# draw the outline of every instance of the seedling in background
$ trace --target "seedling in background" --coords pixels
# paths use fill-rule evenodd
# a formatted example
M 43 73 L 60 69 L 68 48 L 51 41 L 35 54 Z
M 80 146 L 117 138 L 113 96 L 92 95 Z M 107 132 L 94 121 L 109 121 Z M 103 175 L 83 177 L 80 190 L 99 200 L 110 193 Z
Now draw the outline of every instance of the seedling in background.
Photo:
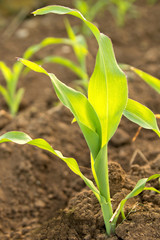
M 116 21 L 117 25 L 121 27 L 124 26 L 125 22 L 125 20 L 127 13 L 130 15 L 135 16 L 136 12 L 135 10 L 135 6 L 133 5 L 136 0 L 110 0 L 110 4 L 109 8 L 113 15 Z
M 69 14 L 79 18 L 88 26 L 94 35 L 98 43 L 99 47 L 96 60 L 95 68 L 89 82 L 88 93 L 88 98 L 80 92 L 69 87 L 57 79 L 55 75 L 46 71 L 45 69 L 33 62 L 23 59 L 19 59 L 19 61 L 28 67 L 37 72 L 43 73 L 50 77 L 52 84 L 57 95 L 60 100 L 72 113 L 82 132 L 90 150 L 92 172 L 96 185 L 90 180 L 84 176 L 80 170 L 76 160 L 72 158 L 66 158 L 59 151 L 55 150 L 44 140 L 39 138 L 33 140 L 26 134 L 22 132 L 9 132 L 0 136 L 0 142 L 14 142 L 20 144 L 30 144 L 49 151 L 63 160 L 73 172 L 81 177 L 89 188 L 91 189 L 99 201 L 103 215 L 107 235 L 109 236 L 114 233 L 118 217 L 121 213 L 123 219 L 125 219 L 124 206 L 128 199 L 136 196 L 144 190 L 151 190 L 160 193 L 159 191 L 151 187 L 145 187 L 146 183 L 153 179 L 159 178 L 160 174 L 156 174 L 150 177 L 139 180 L 134 189 L 122 200 L 114 213 L 113 212 L 110 195 L 108 169 L 108 142 L 114 134 L 120 122 L 122 115 L 126 116 L 130 120 L 147 129 L 151 129 L 160 136 L 160 132 L 154 114 L 145 106 L 133 100 L 128 98 L 127 81 L 125 75 L 119 67 L 116 61 L 111 41 L 107 36 L 99 32 L 98 28 L 90 22 L 85 19 L 80 12 L 66 7 L 58 6 L 50 6 L 39 9 L 33 13 L 36 15 L 43 15 L 48 13 L 65 14 Z
M 24 89 L 23 88 L 19 88 L 17 91 L 17 85 L 20 73 L 23 67 L 24 66 L 20 63 L 16 62 L 13 67 L 13 70 L 10 69 L 4 62 L 0 61 L 0 70 L 1 70 L 6 82 L 6 89 L 4 86 L 0 85 L 0 92 L 5 100 L 5 101 L 8 106 L 10 112 L 13 117 L 15 116 L 18 110 L 24 93 Z
M 100 1 L 90 0 L 87 1 L 83 0 L 73 0 L 73 4 L 77 10 L 79 10 L 82 14 L 88 20 L 93 22 L 98 14 L 99 13 L 103 14 L 102 13 L 105 9 L 110 11 L 114 18 L 117 25 L 122 27 L 123 26 L 124 26 L 125 21 L 127 13 L 128 14 L 131 16 L 135 16 L 136 14 L 134 3 L 137 0 L 98 0 Z M 85 35 L 89 35 L 90 31 L 88 29 L 85 24 L 82 24 L 82 33 Z
M 83 16 L 87 18 L 89 21 L 93 21 L 97 15 L 97 14 L 101 12 L 102 14 L 102 10 L 104 10 L 107 6 L 109 4 L 110 0 L 101 0 L 97 1 L 91 0 L 84 1 L 86 0 L 73 0 L 73 4 L 76 9 L 80 12 L 81 12 Z M 88 36 L 90 33 L 89 27 L 88 29 L 86 26 L 86 24 L 82 23 L 82 26 L 81 31 L 84 35 Z
M 58 38 L 48 37 L 43 40 L 38 44 L 29 47 L 24 53 L 23 58 L 30 59 L 36 52 L 45 47 L 50 45 L 57 44 L 64 44 L 72 46 L 74 50 L 79 63 L 78 65 L 68 59 L 61 57 L 54 56 L 50 56 L 46 57 L 39 62 L 42 64 L 46 63 L 51 62 L 57 63 L 67 67 L 73 71 L 80 79 L 78 82 L 83 88 L 86 92 L 88 82 L 88 78 L 85 61 L 86 56 L 87 52 L 87 46 L 85 40 L 83 36 L 75 36 L 68 21 L 66 24 L 67 29 L 69 38 Z M 9 111 L 13 117 L 17 114 L 22 98 L 24 94 L 24 89 L 22 88 L 17 89 L 19 79 L 23 73 L 24 66 L 21 62 L 16 62 L 11 70 L 3 61 L 0 61 L 0 69 L 3 75 L 6 82 L 6 87 L 0 84 L 0 92 L 4 99 L 9 109 Z M 29 72 L 25 70 L 24 73 Z
M 76 63 L 69 59 L 61 56 L 48 56 L 38 62 L 41 66 L 42 65 L 45 63 L 56 63 L 66 67 L 76 74 L 76 75 L 78 78 L 78 80 L 75 80 L 75 83 L 79 86 L 75 86 L 77 87 L 83 92 L 87 93 L 88 83 L 89 80 L 87 72 L 86 61 L 86 57 L 88 52 L 87 45 L 85 38 L 81 35 L 75 35 L 75 34 L 68 20 L 66 18 L 65 23 L 65 24 L 68 36 L 68 39 L 61 38 L 62 42 L 63 43 L 72 46 L 74 52 L 76 57 L 77 63 Z M 62 41 L 65 40 L 64 42 Z M 67 39 L 67 43 L 66 41 Z

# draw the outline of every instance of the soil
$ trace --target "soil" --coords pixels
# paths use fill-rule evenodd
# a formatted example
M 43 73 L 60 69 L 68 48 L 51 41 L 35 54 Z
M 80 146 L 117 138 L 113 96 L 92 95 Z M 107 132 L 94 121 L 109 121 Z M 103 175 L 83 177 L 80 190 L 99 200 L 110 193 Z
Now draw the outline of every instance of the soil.
M 107 238 L 105 234 L 105 230 L 101 212 L 96 199 L 80 178 L 72 173 L 62 161 L 45 151 L 29 146 L 20 146 L 10 143 L 2 143 L 0 149 L 0 239 L 8 240 L 96 240 L 110 239 L 115 240 L 147 240 L 160 239 L 160 196 L 152 191 L 145 191 L 135 198 L 127 202 L 125 210 L 127 217 L 122 223 L 120 219 L 114 236 Z M 33 138 L 44 138 L 56 149 L 60 150 L 64 155 L 73 157 L 77 160 L 84 175 L 92 179 L 89 157 L 89 152 L 84 139 L 76 123 L 71 124 L 73 117 L 70 112 L 59 104 L 49 79 L 42 75 L 31 72 L 20 79 L 19 86 L 24 87 L 25 93 L 18 115 L 12 120 L 4 100 L 0 95 L 0 127 L 1 133 L 12 130 L 18 130 L 26 132 Z M 139 179 L 160 172 L 160 142 L 155 133 L 149 130 L 142 130 L 135 142 L 131 141 L 139 127 L 123 117 L 119 127 L 109 144 L 109 162 L 110 184 L 113 207 L 115 209 L 118 204 L 133 188 Z M 152 6 L 146 5 L 146 1 L 139 1 L 137 7 L 139 14 L 138 18 L 128 20 L 123 28 L 117 27 L 111 14 L 107 11 L 97 16 L 96 21 L 101 31 L 111 37 L 118 62 L 132 65 L 160 78 L 159 66 L 160 58 L 160 1 Z M 63 17 L 51 14 L 41 17 L 33 17 L 29 15 L 14 31 L 11 35 L 5 33 L 11 29 L 6 26 L 0 29 L 1 34 L 0 45 L 0 60 L 5 61 L 10 68 L 15 62 L 15 57 L 21 57 L 26 48 L 39 42 L 44 38 L 49 36 L 60 37 L 66 36 Z M 139 101 L 149 107 L 155 114 L 160 112 L 160 106 L 159 95 L 134 74 L 127 72 L 129 88 L 129 97 Z M 33 61 L 48 55 L 61 55 L 74 60 L 74 55 L 71 49 L 65 46 L 52 46 L 42 50 L 34 55 Z M 58 65 L 49 64 L 45 66 L 48 71 L 54 72 L 59 79 L 71 86 L 76 77 L 72 72 Z M 97 49 L 97 44 L 93 38 L 88 38 L 89 53 L 88 60 L 88 74 L 92 73 Z M 72 17 L 69 17 L 71 24 L 75 25 L 80 22 Z M 158 181 L 154 181 L 150 184 L 158 189 L 160 188 Z M 57 3 L 66 5 L 66 1 L 54 1 L 54 4 Z M 5 85 L 4 78 L 0 74 L 0 83 Z M 67 6 L 71 6 L 71 2 L 67 1 Z M 47 1 L 50 5 L 53 1 Z

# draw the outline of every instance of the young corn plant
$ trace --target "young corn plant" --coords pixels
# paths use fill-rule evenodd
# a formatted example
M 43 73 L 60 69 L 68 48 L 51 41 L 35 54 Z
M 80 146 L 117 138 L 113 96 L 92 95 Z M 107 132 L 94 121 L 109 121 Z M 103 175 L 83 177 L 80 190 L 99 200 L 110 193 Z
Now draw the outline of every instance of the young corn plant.
M 133 5 L 136 0 L 110 0 L 110 7 L 109 5 L 110 10 L 115 18 L 117 25 L 118 26 L 123 27 L 125 22 L 125 20 L 127 13 L 129 13 L 133 15 L 134 14 L 135 16 L 135 9 L 134 5 Z
M 120 122 L 122 115 L 126 116 L 130 120 L 147 129 L 151 129 L 160 136 L 160 132 L 154 114 L 145 106 L 133 100 L 128 98 L 128 93 L 126 76 L 119 67 L 116 61 L 111 41 L 110 39 L 99 31 L 97 27 L 90 22 L 86 20 L 80 12 L 63 6 L 48 6 L 35 11 L 33 15 L 43 15 L 48 13 L 65 14 L 69 14 L 79 18 L 88 26 L 94 35 L 99 45 L 99 49 L 97 54 L 95 68 L 89 82 L 88 91 L 88 98 L 82 93 L 69 87 L 57 79 L 55 75 L 46 71 L 45 69 L 33 62 L 20 58 L 19 61 L 31 69 L 37 72 L 46 74 L 50 78 L 56 93 L 61 102 L 71 111 L 82 132 L 90 150 L 91 166 L 92 172 L 95 182 L 95 184 L 89 179 L 85 177 L 79 168 L 77 161 L 73 158 L 64 157 L 61 152 L 53 149 L 48 142 L 40 138 L 32 140 L 30 136 L 22 132 L 16 132 L 14 131 L 6 133 L 0 136 L 0 142 L 14 142 L 18 144 L 26 144 L 33 145 L 50 152 L 62 159 L 75 174 L 79 175 L 93 192 L 99 201 L 103 215 L 107 235 L 109 236 L 114 233 L 118 217 L 121 213 L 123 219 L 125 219 L 124 206 L 127 200 L 135 196 L 136 196 L 144 190 L 151 190 L 160 193 L 159 191 L 152 187 L 146 187 L 146 183 L 153 179 L 159 178 L 160 174 L 155 174 L 150 177 L 139 180 L 134 188 L 119 204 L 115 212 L 113 212 L 110 194 L 108 170 L 108 142 L 114 134 Z
M 21 63 L 16 62 L 13 67 L 13 70 L 12 70 L 2 61 L 0 61 L 0 69 L 5 79 L 6 83 L 6 87 L 0 85 L 0 92 L 4 99 L 7 105 L 8 105 L 9 111 L 13 117 L 15 116 L 18 110 L 24 93 L 24 89 L 23 88 L 19 88 L 17 91 L 17 85 L 20 73 L 23 66 Z

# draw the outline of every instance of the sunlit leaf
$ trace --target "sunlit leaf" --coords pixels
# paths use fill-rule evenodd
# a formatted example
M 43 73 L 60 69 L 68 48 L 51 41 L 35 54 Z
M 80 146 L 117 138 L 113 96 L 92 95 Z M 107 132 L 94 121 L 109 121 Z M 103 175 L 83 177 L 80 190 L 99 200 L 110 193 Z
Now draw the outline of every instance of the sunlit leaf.
M 4 62 L 0 61 L 0 69 L 6 81 L 6 82 L 10 81 L 12 77 L 12 73 L 9 67 L 7 67 L 7 66 Z
M 22 132 L 21 132 L 11 131 L 13 132 L 8 132 L 0 136 L 0 143 L 5 142 L 13 142 L 19 144 L 26 144 L 33 145 L 44 150 L 46 150 L 50 152 L 58 157 L 63 160 L 74 173 L 78 175 L 84 180 L 86 184 L 94 193 L 98 199 L 99 201 L 100 199 L 100 194 L 98 190 L 94 185 L 92 181 L 85 177 L 81 172 L 77 163 L 75 159 L 73 158 L 64 157 L 61 152 L 53 149 L 50 144 L 43 139 L 40 139 L 40 138 L 32 140 L 30 136 Z
M 127 101 L 127 85 L 126 78 L 124 74 L 120 69 L 117 64 L 115 58 L 111 41 L 106 36 L 101 34 L 101 42 L 98 55 L 97 56 L 95 69 L 89 83 L 88 97 L 90 101 L 97 113 L 101 122 L 103 135 L 102 138 L 102 146 L 106 144 L 113 135 L 117 128 Z
M 160 132 L 157 123 L 156 118 L 152 111 L 145 106 L 136 101 L 132 100 L 133 99 L 128 99 L 127 105 L 123 113 L 125 116 L 126 117 L 131 121 L 138 124 L 139 125 L 144 128 L 153 130 L 154 131 L 160 136 Z
M 58 80 L 54 74 L 47 73 L 45 69 L 35 63 L 32 62 L 27 60 L 21 59 L 18 60 L 23 63 L 26 66 L 30 68 L 35 71 L 43 73 L 50 77 L 56 93 L 61 102 L 72 112 L 82 131 L 88 145 L 94 157 L 97 155 L 100 149 L 101 141 L 101 128 L 99 120 L 97 115 L 92 106 L 89 102 L 87 98 L 81 93 L 65 85 L 65 84 Z

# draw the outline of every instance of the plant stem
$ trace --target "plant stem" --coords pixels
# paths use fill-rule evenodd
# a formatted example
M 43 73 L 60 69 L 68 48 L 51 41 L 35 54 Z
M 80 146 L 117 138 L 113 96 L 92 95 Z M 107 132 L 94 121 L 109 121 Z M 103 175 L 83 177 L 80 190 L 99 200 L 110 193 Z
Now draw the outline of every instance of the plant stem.
M 101 208 L 103 216 L 106 229 L 106 232 L 108 236 L 109 236 L 114 233 L 115 233 L 115 229 L 116 225 L 115 223 L 110 223 L 110 220 L 113 214 L 112 212 L 112 208 L 111 203 L 106 203 L 102 202 L 101 204 Z
M 97 156 L 94 164 L 94 168 L 92 171 L 95 176 L 96 173 L 96 179 L 94 180 L 98 181 L 98 184 L 97 185 L 100 192 L 100 201 L 101 209 L 102 211 L 105 224 L 106 230 L 107 235 L 110 236 L 115 230 L 115 223 L 110 223 L 110 220 L 113 214 L 111 202 L 110 193 L 109 181 L 108 164 L 108 157 L 107 144 L 105 144 L 101 149 Z

